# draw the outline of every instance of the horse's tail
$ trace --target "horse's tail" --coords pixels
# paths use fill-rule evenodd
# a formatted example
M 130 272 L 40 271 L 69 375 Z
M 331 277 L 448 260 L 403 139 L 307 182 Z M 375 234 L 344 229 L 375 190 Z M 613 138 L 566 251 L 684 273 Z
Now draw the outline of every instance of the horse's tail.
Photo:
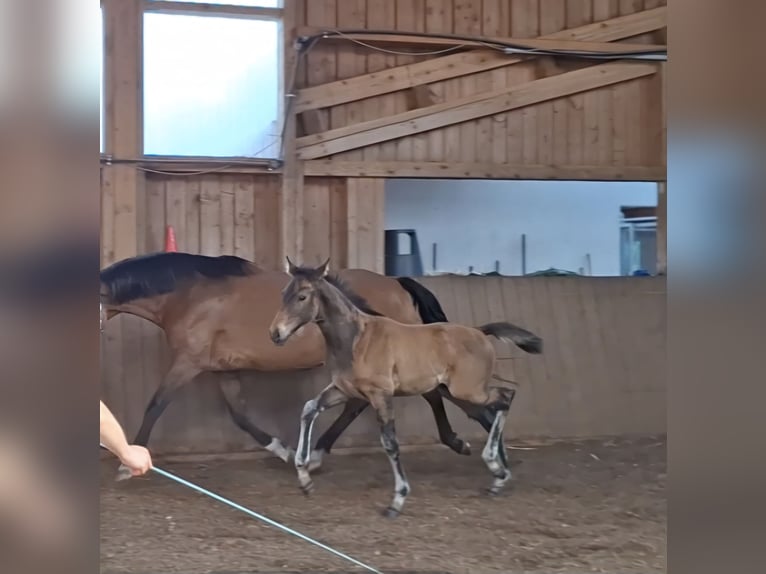
M 400 277 L 396 279 L 400 284 L 410 295 L 415 305 L 424 324 L 444 322 L 449 322 L 439 302 L 433 293 L 421 284 L 414 280 L 408 277 Z
M 525 351 L 532 354 L 538 354 L 542 353 L 542 339 L 536 335 L 522 328 L 507 322 L 493 322 L 477 327 L 478 330 L 488 336 L 492 336 L 501 340 L 512 342 Z

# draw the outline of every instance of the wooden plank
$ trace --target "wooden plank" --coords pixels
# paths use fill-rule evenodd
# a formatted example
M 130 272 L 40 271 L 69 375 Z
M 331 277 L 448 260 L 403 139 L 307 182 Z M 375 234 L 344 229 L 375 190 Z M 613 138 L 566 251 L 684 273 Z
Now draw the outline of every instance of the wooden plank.
M 329 181 L 325 178 L 312 178 L 305 181 L 304 202 L 305 200 L 304 212 L 306 223 L 304 257 L 304 263 L 311 265 L 318 265 L 330 256 L 330 235 L 331 231 L 330 210 L 330 194 Z
M 220 220 L 221 238 L 220 253 L 226 255 L 233 255 L 235 246 L 235 213 L 234 190 L 234 181 L 231 176 L 226 175 L 222 175 L 220 181 Z
M 364 200 L 360 195 L 360 187 L 362 187 L 362 178 L 350 178 L 346 180 L 346 204 L 347 238 L 346 242 L 347 254 L 347 266 L 350 268 L 359 268 L 360 264 L 360 255 L 357 237 L 358 233 L 359 218 L 359 214 L 361 207 L 360 202 Z
M 566 125 L 566 104 L 564 100 L 560 99 L 536 106 L 537 112 L 537 162 L 543 164 L 565 164 L 567 160 L 566 153 L 566 140 L 567 134 Z M 546 0 L 540 7 L 540 34 L 545 35 L 555 33 L 566 28 L 566 0 Z M 554 67 L 553 74 L 558 70 L 555 61 L 551 58 L 546 58 Z M 562 148 L 564 150 L 563 158 L 561 152 Z
M 458 100 L 400 114 L 303 138 L 299 139 L 298 156 L 302 159 L 314 159 L 388 140 L 423 132 L 522 107 L 652 74 L 656 72 L 656 65 L 615 62 L 599 65 L 538 80 L 498 93 L 480 94 Z M 309 144 L 317 140 L 322 143 Z
M 254 182 L 252 176 L 243 175 L 236 177 L 234 184 L 234 247 L 233 254 L 249 260 L 255 260 L 255 213 Z
M 511 21 L 512 25 L 511 32 L 514 37 L 525 38 L 531 38 L 539 35 L 539 9 L 538 0 L 518 0 L 512 3 Z M 527 164 L 534 164 L 538 163 L 536 142 L 538 137 L 537 128 L 537 110 L 533 107 L 528 107 L 519 112 L 520 118 L 519 132 L 521 136 L 521 162 Z
M 374 29 L 396 29 L 396 4 L 388 0 L 367 0 L 367 27 Z M 386 94 L 376 97 L 368 98 L 363 101 L 363 122 L 382 116 L 392 115 L 396 113 L 396 96 Z M 391 54 L 370 50 L 367 56 L 367 73 L 377 73 L 396 66 L 396 57 Z M 388 142 L 377 146 L 370 146 L 363 151 L 365 160 L 374 160 L 386 158 L 395 160 L 396 154 L 396 143 Z
M 425 13 L 425 32 L 430 33 L 447 33 L 451 32 L 452 17 L 451 0 L 426 0 Z M 435 130 L 428 133 L 428 161 L 436 161 L 445 158 L 445 134 L 447 130 Z M 444 82 L 438 83 L 432 83 L 429 87 L 434 96 L 436 102 L 446 101 L 446 86 Z M 478 54 L 486 56 L 491 53 L 485 51 L 472 51 L 474 52 L 461 53 L 446 57 L 455 59 L 455 64 L 461 58 L 470 54 L 474 57 Z M 414 64 L 413 68 L 438 59 L 443 61 L 443 57 L 427 60 L 419 64 Z M 433 68 L 437 73 L 445 71 L 446 67 Z M 499 54 L 492 54 L 495 61 L 499 63 Z
M 172 226 L 176 237 L 177 247 L 179 251 L 187 251 L 187 220 L 186 216 L 187 194 L 187 182 L 184 178 L 174 177 L 171 176 L 165 183 L 165 219 L 164 224 L 167 226 Z M 164 236 L 163 238 L 163 249 L 164 247 Z
M 330 198 L 330 218 L 331 222 L 330 235 L 330 249 L 333 266 L 342 268 L 348 266 L 348 257 L 347 248 L 348 242 L 347 201 L 346 197 L 347 189 L 346 179 L 333 178 L 329 182 Z
M 343 103 L 475 73 L 503 67 L 524 61 L 523 57 L 502 55 L 496 51 L 474 50 L 468 52 L 441 57 L 329 83 L 300 90 L 296 98 L 295 106 L 297 111 L 333 106 Z M 611 51 L 661 49 L 662 46 L 629 45 L 608 43 L 666 25 L 664 8 L 661 17 L 647 18 L 640 14 L 565 30 L 538 38 L 522 38 L 521 34 L 530 34 L 528 25 L 524 21 L 527 12 L 520 10 L 521 4 L 514 3 L 513 23 L 519 22 L 511 31 L 517 40 L 540 48 L 555 49 L 590 49 L 596 51 Z M 440 9 L 432 11 L 428 32 L 451 27 L 451 13 L 445 14 L 440 4 Z M 592 44 L 585 44 L 586 40 Z
M 186 244 L 185 249 L 191 253 L 200 253 L 200 236 L 201 232 L 200 227 L 201 185 L 201 181 L 200 177 L 194 177 L 188 180 L 186 188 L 187 199 L 186 204 Z
M 340 79 L 362 75 L 367 72 L 367 49 L 353 44 L 343 44 L 339 49 L 337 63 L 337 74 Z M 337 26 L 341 28 L 364 28 L 366 16 L 365 11 L 365 0 L 345 0 L 337 5 Z M 363 121 L 364 102 L 353 101 L 332 112 L 337 115 L 332 127 L 338 127 L 342 125 L 353 125 Z M 359 160 L 363 158 L 362 150 L 350 150 L 343 158 L 350 160 Z
M 581 165 L 585 163 L 584 159 L 585 103 L 585 94 L 576 94 L 569 97 L 566 101 L 568 107 L 566 131 L 566 154 L 567 158 L 566 163 L 573 165 Z M 567 0 L 566 13 L 567 20 L 565 25 L 570 29 L 585 26 L 593 21 L 592 0 Z
M 359 178 L 355 187 L 356 193 L 355 197 L 350 196 L 349 215 L 355 215 L 355 229 L 351 227 L 351 222 L 349 222 L 349 245 L 351 245 L 351 237 L 355 236 L 356 244 L 356 265 L 367 270 L 382 272 L 382 268 L 377 268 L 383 257 L 384 248 L 382 239 L 383 233 L 382 224 L 383 200 L 385 180 L 373 178 Z M 351 210 L 353 200 L 355 212 Z
M 202 255 L 216 256 L 220 255 L 222 239 L 221 225 L 220 182 L 218 176 L 204 176 L 201 182 L 200 199 L 201 204 L 200 211 L 200 251 Z
M 503 0 L 483 0 L 482 11 L 482 34 L 492 36 L 510 36 L 510 4 Z M 489 153 L 480 154 L 480 158 L 485 161 L 489 160 L 495 163 L 507 163 L 507 113 L 501 113 L 490 118 L 489 133 L 486 140 L 489 144 Z M 508 85 L 508 68 L 501 68 L 492 71 L 489 77 L 488 91 L 499 90 Z
M 267 19 L 280 20 L 283 15 L 283 9 L 279 8 L 208 3 L 199 3 L 178 1 L 150 0 L 143 0 L 143 7 L 146 12 L 150 12 L 181 15 L 228 17 L 240 19 L 245 18 Z
M 453 3 L 453 23 L 454 33 L 465 36 L 475 36 L 480 34 L 481 19 L 480 14 L 481 4 L 475 0 L 461 0 Z M 471 162 L 476 160 L 479 146 L 482 146 L 479 123 L 484 121 L 484 131 L 488 128 L 487 119 L 478 117 L 478 121 L 462 123 L 459 127 L 460 147 L 460 157 L 465 161 Z M 490 88 L 487 86 L 481 86 L 478 82 L 479 74 L 473 74 L 459 78 L 461 98 L 469 98 Z
M 158 252 L 164 250 L 164 241 L 165 227 L 167 219 L 166 212 L 167 207 L 166 196 L 166 190 L 167 178 L 152 178 L 147 184 L 147 188 L 145 196 L 147 220 L 144 225 L 145 239 L 145 246 L 148 252 Z
M 604 181 L 622 180 L 627 181 L 663 181 L 667 175 L 665 165 L 649 166 L 568 165 L 560 166 L 523 165 L 513 164 L 434 162 L 352 162 L 336 160 L 314 160 L 305 162 L 306 176 L 406 178 L 488 179 L 507 179 L 540 180 L 560 179 L 567 180 Z
M 281 183 L 277 178 L 269 177 L 259 177 L 255 179 L 254 196 L 255 232 L 255 261 L 264 268 L 271 269 L 283 268 L 284 259 L 280 251 L 280 195 Z
M 115 238 L 114 231 L 115 200 L 114 193 L 114 184 L 113 180 L 114 172 L 112 166 L 106 166 L 101 168 L 102 177 L 101 178 L 101 264 L 102 268 L 116 261 L 114 242 Z
M 667 186 L 666 182 L 659 182 L 658 186 L 656 236 L 657 260 L 657 273 L 663 275 L 667 275 Z

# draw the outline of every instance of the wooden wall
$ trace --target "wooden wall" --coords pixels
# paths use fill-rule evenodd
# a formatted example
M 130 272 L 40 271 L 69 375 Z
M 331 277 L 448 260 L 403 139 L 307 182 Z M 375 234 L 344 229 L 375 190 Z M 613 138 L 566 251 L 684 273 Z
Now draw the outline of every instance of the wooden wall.
M 149 173 L 137 198 L 137 253 L 146 253 L 164 250 L 166 226 L 173 226 L 179 251 L 210 255 L 233 254 L 255 261 L 266 268 L 281 268 L 284 262 L 281 258 L 279 242 L 281 219 L 280 206 L 281 178 L 277 175 L 223 173 L 204 175 L 160 175 Z M 318 263 L 330 256 L 335 267 L 359 267 L 383 272 L 384 181 L 376 178 L 307 178 L 304 187 L 303 226 L 304 246 L 302 262 Z M 116 261 L 117 244 L 126 240 L 116 225 L 120 215 L 113 187 L 107 180 L 102 193 L 102 265 Z
M 391 161 L 532 166 L 629 166 L 664 167 L 662 74 L 658 73 L 542 103 L 329 156 L 322 159 L 361 162 Z M 562 31 L 663 6 L 663 0 L 302 0 L 298 23 L 311 28 L 390 30 L 522 38 L 554 36 Z M 590 65 L 594 63 L 547 62 L 542 69 L 540 60 L 535 60 L 420 86 L 416 92 L 405 90 L 321 109 L 324 127 L 333 129 L 390 116 L 424 105 L 455 101 L 483 93 L 517 87 L 549 74 Z M 446 66 L 478 64 L 477 57 L 447 56 L 415 57 L 382 53 L 349 43 L 320 41 L 308 54 L 299 78 L 302 85 L 314 86 L 440 57 Z M 665 31 L 659 31 L 626 39 L 632 43 L 665 43 Z
M 656 433 L 665 432 L 665 278 L 545 278 L 430 277 L 421 280 L 439 297 L 450 320 L 468 325 L 506 319 L 524 326 L 544 337 L 545 351 L 541 357 L 529 355 L 498 342 L 498 374 L 518 380 L 520 386 L 510 420 L 509 440 L 538 437 L 578 437 Z M 118 317 L 109 322 L 104 338 L 103 382 L 106 399 L 132 436 L 138 428 L 144 408 L 167 366 L 166 348 L 159 329 L 135 317 Z M 256 444 L 229 421 L 216 387 L 213 374 L 182 391 L 155 429 L 150 446 L 158 453 L 227 452 L 254 449 Z M 250 413 L 269 431 L 294 443 L 297 438 L 298 419 L 303 403 L 326 382 L 321 370 L 314 373 L 245 376 Z M 438 434 L 424 400 L 413 397 L 396 399 L 397 428 L 403 444 L 434 443 Z M 347 430 L 338 445 L 379 445 L 374 417 L 367 413 Z M 449 416 L 458 431 L 475 440 L 483 436 L 483 430 L 449 405 Z M 332 412 L 320 416 L 319 433 L 334 416 Z

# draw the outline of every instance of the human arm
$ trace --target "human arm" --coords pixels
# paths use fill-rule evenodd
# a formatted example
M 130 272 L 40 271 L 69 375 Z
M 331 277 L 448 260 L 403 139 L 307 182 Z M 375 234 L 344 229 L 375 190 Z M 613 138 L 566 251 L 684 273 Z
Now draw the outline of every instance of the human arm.
M 148 450 L 142 446 L 129 444 L 127 440 L 123 429 L 106 405 L 101 400 L 100 405 L 100 443 L 118 457 L 124 465 L 130 469 L 134 476 L 146 474 L 152 466 L 151 456 Z

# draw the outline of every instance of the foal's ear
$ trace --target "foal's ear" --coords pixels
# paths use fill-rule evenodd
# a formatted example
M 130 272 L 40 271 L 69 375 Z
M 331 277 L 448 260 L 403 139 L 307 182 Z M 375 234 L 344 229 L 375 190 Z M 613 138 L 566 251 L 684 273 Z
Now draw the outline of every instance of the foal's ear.
M 297 268 L 292 262 L 289 257 L 290 256 L 286 256 L 285 272 L 291 275 L 292 276 L 296 270 Z
M 330 262 L 330 258 L 328 258 L 324 263 L 317 268 L 317 272 L 319 273 L 321 277 L 326 277 L 328 274 L 330 270 L 329 264 Z

